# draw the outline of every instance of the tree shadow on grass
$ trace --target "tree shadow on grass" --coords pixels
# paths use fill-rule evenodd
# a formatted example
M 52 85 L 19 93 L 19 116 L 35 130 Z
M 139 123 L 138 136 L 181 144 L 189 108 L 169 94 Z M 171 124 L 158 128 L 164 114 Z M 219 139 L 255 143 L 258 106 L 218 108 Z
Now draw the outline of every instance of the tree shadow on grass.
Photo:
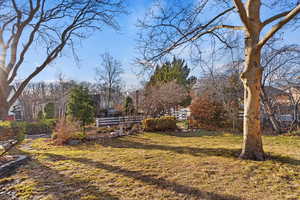
M 291 165 L 300 166 L 300 160 L 295 159 L 287 156 L 277 155 L 268 155 L 267 158 L 269 160 L 273 160 L 277 162 L 284 163 L 282 164 L 287 164 Z
M 238 157 L 241 151 L 241 149 L 237 149 L 217 148 L 203 148 L 184 146 L 173 146 L 157 144 L 153 144 L 134 141 L 119 139 L 120 138 L 116 138 L 112 139 L 108 139 L 100 140 L 96 143 L 98 143 L 105 147 L 119 148 L 138 149 L 156 150 L 169 151 L 181 154 L 189 154 L 195 156 L 216 156 L 234 158 Z
M 119 198 L 104 191 L 100 191 L 100 188 L 93 185 L 90 181 L 78 178 L 70 177 L 64 174 L 60 173 L 60 171 L 51 168 L 46 166 L 36 159 L 31 158 L 28 164 L 25 168 L 28 168 L 22 170 L 27 176 L 33 179 L 36 183 L 37 190 L 42 190 L 42 194 L 46 195 L 50 195 L 56 199 L 68 199 L 77 200 L 81 199 L 81 197 L 89 195 L 95 197 L 100 200 L 118 200 Z M 19 153 L 30 155 L 23 151 L 19 151 Z
M 163 132 L 156 132 L 153 134 L 165 135 L 179 137 L 195 137 L 212 136 L 219 136 L 223 134 L 223 132 L 214 131 L 200 130 L 199 131 L 193 132 L 167 132 L 169 131 Z
M 106 139 L 96 142 L 101 144 L 102 146 L 116 148 L 141 149 L 169 151 L 174 152 L 180 154 L 187 154 L 195 156 L 214 156 L 232 158 L 238 158 L 240 154 L 241 150 L 241 149 L 234 148 L 236 149 L 220 148 L 203 148 L 183 146 L 173 146 L 157 144 L 152 144 L 139 142 L 135 141 L 125 140 L 117 138 L 113 138 L 115 139 Z M 298 166 L 300 165 L 300 160 L 295 159 L 290 157 L 278 155 L 273 155 L 269 152 L 267 152 L 267 160 L 271 160 L 285 164 L 293 165 Z
M 186 198 L 192 198 L 211 200 L 242 200 L 242 198 L 235 196 L 215 193 L 213 192 L 203 191 L 197 188 L 180 184 L 161 178 L 157 178 L 152 175 L 147 175 L 143 174 L 143 171 L 135 171 L 123 168 L 119 166 L 115 166 L 96 161 L 86 158 L 82 158 L 66 157 L 61 155 L 53 154 L 46 153 L 46 155 L 55 160 L 70 160 L 88 165 L 99 169 L 103 169 L 109 172 L 122 175 L 137 180 L 141 181 L 146 184 L 155 186 L 163 190 L 167 190 L 179 194 L 185 195 Z

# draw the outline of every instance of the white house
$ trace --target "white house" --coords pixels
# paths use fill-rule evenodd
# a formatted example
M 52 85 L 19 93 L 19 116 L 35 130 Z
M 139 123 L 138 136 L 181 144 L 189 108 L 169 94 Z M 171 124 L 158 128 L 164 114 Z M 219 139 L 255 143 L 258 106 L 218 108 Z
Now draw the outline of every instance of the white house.
M 14 104 L 10 107 L 9 112 L 8 114 L 10 118 L 12 118 L 16 120 L 21 120 L 23 119 L 24 111 L 23 106 L 19 98 L 18 98 Z M 13 86 L 11 86 L 11 90 L 9 91 L 11 91 L 8 98 L 9 99 L 15 94 L 16 90 Z

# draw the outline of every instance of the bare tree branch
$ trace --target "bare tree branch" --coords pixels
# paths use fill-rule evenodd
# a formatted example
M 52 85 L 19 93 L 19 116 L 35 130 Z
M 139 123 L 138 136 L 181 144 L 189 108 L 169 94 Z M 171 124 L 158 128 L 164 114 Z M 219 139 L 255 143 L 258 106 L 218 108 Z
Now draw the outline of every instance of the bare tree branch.
M 250 28 L 247 15 L 246 10 L 241 0 L 233 0 L 238 11 L 238 13 L 240 16 L 241 20 L 247 29 L 250 30 Z
M 300 13 L 300 4 L 299 4 L 291 11 L 280 21 L 275 25 L 272 28 L 259 42 L 257 45 L 259 49 L 260 48 L 263 47 L 270 38 L 272 38 L 275 33 L 279 30 L 286 24 L 292 20 L 296 15 Z
M 0 57 L 0 83 L 1 87 L 0 96 L 0 102 L 4 107 L 12 105 L 30 81 L 60 55 L 64 48 L 70 45 L 73 51 L 75 42 L 87 37 L 96 30 L 100 30 L 105 26 L 109 26 L 115 29 L 120 29 L 116 19 L 117 15 L 126 13 L 124 5 L 124 0 L 66 0 L 60 0 L 53 2 L 42 0 L 27 0 L 25 4 L 18 0 L 0 1 L 0 48 L 1 52 Z M 17 91 L 12 98 L 8 99 L 7 87 L 14 82 L 18 71 L 23 65 L 28 53 L 32 51 L 33 44 L 39 45 L 40 52 L 43 56 L 41 59 L 41 64 L 18 85 Z M 3 115 L 3 110 L 0 110 L 0 115 Z
M 285 11 L 287 12 L 283 12 L 273 16 L 265 20 L 262 24 L 262 26 L 265 26 L 283 17 L 290 13 L 290 11 Z

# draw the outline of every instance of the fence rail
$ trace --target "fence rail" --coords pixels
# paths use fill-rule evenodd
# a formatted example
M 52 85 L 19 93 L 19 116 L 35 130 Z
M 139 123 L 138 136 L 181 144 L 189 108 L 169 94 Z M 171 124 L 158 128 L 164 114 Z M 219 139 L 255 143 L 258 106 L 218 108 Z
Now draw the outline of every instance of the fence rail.
M 96 118 L 96 125 L 97 127 L 106 126 L 117 125 L 124 124 L 137 123 L 141 123 L 144 118 L 145 120 L 145 116 L 126 116 L 124 117 L 108 117 Z M 176 112 L 170 115 L 173 116 L 179 121 L 187 120 L 187 116 L 188 116 L 187 112 Z M 168 116 L 167 114 L 166 116 Z
M 142 116 L 128 116 L 124 117 L 110 117 L 100 118 L 96 118 L 96 126 L 99 127 L 104 126 L 117 125 L 124 124 L 137 123 L 141 123 L 141 121 L 145 118 Z

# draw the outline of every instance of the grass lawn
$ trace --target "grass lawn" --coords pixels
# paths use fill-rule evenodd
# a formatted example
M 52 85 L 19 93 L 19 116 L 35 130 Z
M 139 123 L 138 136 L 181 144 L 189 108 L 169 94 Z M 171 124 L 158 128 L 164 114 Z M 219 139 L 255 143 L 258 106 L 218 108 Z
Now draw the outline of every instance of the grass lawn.
M 240 152 L 242 137 L 229 134 L 210 134 L 202 132 L 187 135 L 175 134 L 146 133 L 134 136 L 130 136 L 114 139 L 107 139 L 99 142 L 76 146 L 54 146 L 46 139 L 38 139 L 20 147 L 19 151 L 32 157 L 28 165 L 18 170 L 16 174 L 0 180 L 0 187 L 16 192 L 19 199 L 58 200 L 67 200 L 80 199 L 84 200 L 103 199 L 123 199 L 128 200 L 135 199 L 139 200 L 166 199 L 174 200 L 178 199 L 237 200 L 247 199 L 252 200 L 282 200 L 286 199 L 293 200 L 300 200 L 300 137 L 268 136 L 264 137 L 264 147 L 272 160 L 261 162 L 239 160 L 237 157 Z

